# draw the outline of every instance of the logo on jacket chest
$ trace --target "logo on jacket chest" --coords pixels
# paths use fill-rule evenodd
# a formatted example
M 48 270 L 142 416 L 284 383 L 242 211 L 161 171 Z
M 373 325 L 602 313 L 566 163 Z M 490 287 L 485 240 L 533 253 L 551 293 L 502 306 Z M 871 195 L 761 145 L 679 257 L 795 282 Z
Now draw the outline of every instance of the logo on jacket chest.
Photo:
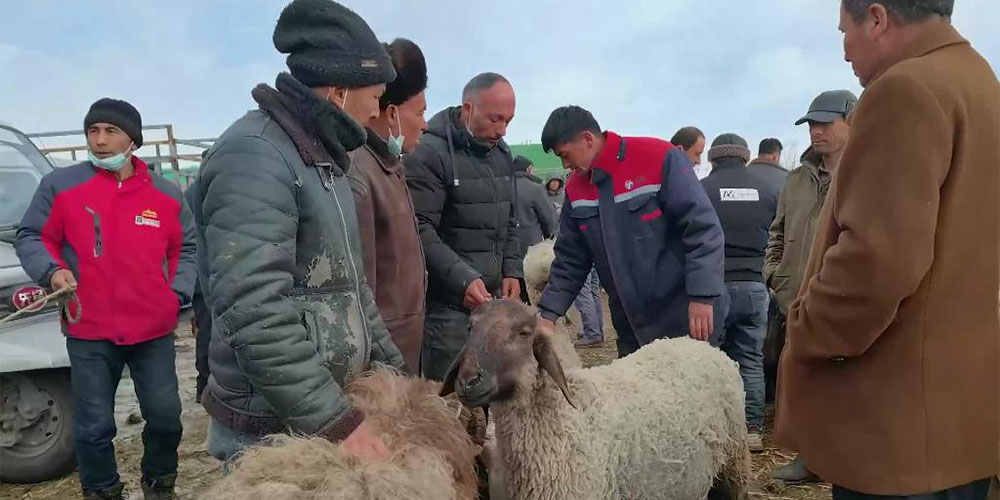
M 156 228 L 160 228 L 160 221 L 156 212 L 150 209 L 147 209 L 142 211 L 140 215 L 136 215 L 135 220 L 135 224 L 139 226 L 147 226 Z
M 751 201 L 753 202 L 760 201 L 759 193 L 757 189 L 747 188 L 720 188 L 720 201 Z

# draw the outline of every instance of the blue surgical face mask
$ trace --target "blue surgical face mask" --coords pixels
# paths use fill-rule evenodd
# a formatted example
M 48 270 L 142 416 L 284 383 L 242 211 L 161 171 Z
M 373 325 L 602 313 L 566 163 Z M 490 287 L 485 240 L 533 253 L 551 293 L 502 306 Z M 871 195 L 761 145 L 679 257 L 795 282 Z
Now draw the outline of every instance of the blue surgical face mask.
M 95 156 L 93 152 L 88 149 L 88 156 L 91 163 L 99 168 L 113 172 L 117 172 L 121 170 L 129 160 L 129 156 L 127 153 L 131 151 L 132 147 L 131 144 L 128 152 L 123 152 L 107 158 L 102 159 Z
M 389 155 L 393 157 L 400 157 L 403 153 L 404 136 L 402 132 L 399 116 L 398 108 L 397 107 L 396 117 L 397 125 L 399 132 L 399 136 L 393 136 L 391 132 L 391 126 L 389 132 L 389 136 L 387 142 Z

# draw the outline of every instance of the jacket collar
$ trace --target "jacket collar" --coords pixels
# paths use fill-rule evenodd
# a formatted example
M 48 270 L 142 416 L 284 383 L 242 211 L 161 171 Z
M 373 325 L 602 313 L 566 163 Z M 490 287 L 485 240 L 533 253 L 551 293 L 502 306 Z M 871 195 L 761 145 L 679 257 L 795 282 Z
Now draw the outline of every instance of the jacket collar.
M 388 148 L 388 142 L 382 139 L 373 129 L 366 129 L 367 136 L 365 146 L 372 152 L 374 157 L 380 168 L 388 174 L 396 174 L 400 172 L 402 165 L 400 158 L 390 155 Z
M 150 169 L 147 163 L 134 154 L 128 159 L 133 164 L 134 174 L 122 183 L 136 181 L 147 182 L 151 178 L 150 173 Z M 91 162 L 88 162 L 98 175 L 112 179 L 117 182 L 118 178 L 117 173 L 98 167 Z
M 801 155 L 800 159 L 801 165 L 811 171 L 818 178 L 820 170 L 829 171 L 823 165 L 823 157 L 811 146 Z
M 744 169 L 746 165 L 741 158 L 726 157 L 717 159 L 716 160 L 713 165 L 710 175 L 720 171 L 727 170 Z
M 625 158 L 626 150 L 626 142 L 623 138 L 611 131 L 605 131 L 603 135 L 605 140 L 603 147 L 594 162 L 593 169 L 602 171 L 610 175 Z
M 759 158 L 757 158 L 748 163 L 748 166 L 752 165 L 765 166 L 776 168 L 784 170 L 781 166 L 775 163 Z
M 287 73 L 280 73 L 276 80 L 276 89 L 262 83 L 253 89 L 252 95 L 264 111 L 271 115 L 291 138 L 305 163 L 311 166 L 330 166 L 334 174 L 343 175 L 349 169 L 350 161 L 347 153 L 363 145 L 366 138 L 365 130 L 348 115 L 328 102 L 320 99 L 307 87 Z
M 872 79 L 873 83 L 895 65 L 907 60 L 923 56 L 949 46 L 961 44 L 970 44 L 967 40 L 959 34 L 952 24 L 944 22 L 930 29 L 920 37 L 915 40 L 908 46 L 899 51 L 890 63 L 876 76 Z

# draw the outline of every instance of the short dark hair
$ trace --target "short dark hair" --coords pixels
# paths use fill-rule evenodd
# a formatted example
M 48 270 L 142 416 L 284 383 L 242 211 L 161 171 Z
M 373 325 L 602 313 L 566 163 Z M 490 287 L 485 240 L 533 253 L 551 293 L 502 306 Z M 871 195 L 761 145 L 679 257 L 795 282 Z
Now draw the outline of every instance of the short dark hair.
M 509 85 L 510 83 L 505 77 L 497 73 L 491 72 L 484 72 L 473 77 L 465 86 L 462 92 L 462 98 L 463 102 L 474 95 L 484 90 L 491 88 L 499 82 L 505 83 Z
M 855 22 L 859 22 L 866 18 L 868 8 L 872 5 L 877 3 L 883 5 L 890 14 L 905 23 L 919 22 L 927 19 L 933 15 L 939 15 L 946 18 L 950 18 L 953 12 L 954 0 L 842 0 L 842 6 Z
M 783 146 L 781 142 L 776 138 L 767 138 L 762 140 L 759 144 L 758 153 L 759 155 L 770 154 L 775 154 L 779 153 L 783 150 Z
M 602 132 L 598 122 L 590 112 L 578 106 L 571 105 L 557 108 L 550 115 L 543 128 L 541 138 L 543 150 L 547 153 L 559 146 L 578 138 L 581 133 L 589 131 L 599 136 Z
M 699 128 L 692 126 L 687 126 L 678 130 L 673 136 L 670 141 L 674 145 L 687 149 L 691 148 L 699 139 L 705 137 L 704 133 Z

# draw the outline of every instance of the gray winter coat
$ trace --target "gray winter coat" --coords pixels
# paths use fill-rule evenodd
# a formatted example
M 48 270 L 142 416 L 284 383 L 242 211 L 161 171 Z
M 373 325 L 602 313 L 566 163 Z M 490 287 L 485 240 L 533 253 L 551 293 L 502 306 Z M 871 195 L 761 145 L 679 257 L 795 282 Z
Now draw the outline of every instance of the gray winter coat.
M 291 431 L 341 440 L 353 431 L 364 417 L 351 406 L 341 387 L 377 361 L 400 368 L 403 362 L 380 317 L 371 290 L 366 284 L 351 185 L 345 173 L 350 164 L 346 151 L 363 145 L 365 132 L 343 112 L 314 97 L 310 90 L 286 73 L 277 79 L 278 91 L 261 84 L 252 93 L 262 108 L 246 114 L 225 132 L 206 157 L 200 174 L 199 241 L 205 258 L 199 271 L 213 312 L 213 336 L 210 349 L 211 379 L 201 401 L 211 415 L 227 427 L 255 435 Z
M 518 235 L 520 240 L 522 255 L 529 248 L 545 239 L 554 237 L 557 229 L 557 221 L 554 208 L 547 195 L 546 189 L 541 185 L 533 181 L 527 172 L 517 172 L 515 176 L 516 182 L 516 204 L 518 220 Z

